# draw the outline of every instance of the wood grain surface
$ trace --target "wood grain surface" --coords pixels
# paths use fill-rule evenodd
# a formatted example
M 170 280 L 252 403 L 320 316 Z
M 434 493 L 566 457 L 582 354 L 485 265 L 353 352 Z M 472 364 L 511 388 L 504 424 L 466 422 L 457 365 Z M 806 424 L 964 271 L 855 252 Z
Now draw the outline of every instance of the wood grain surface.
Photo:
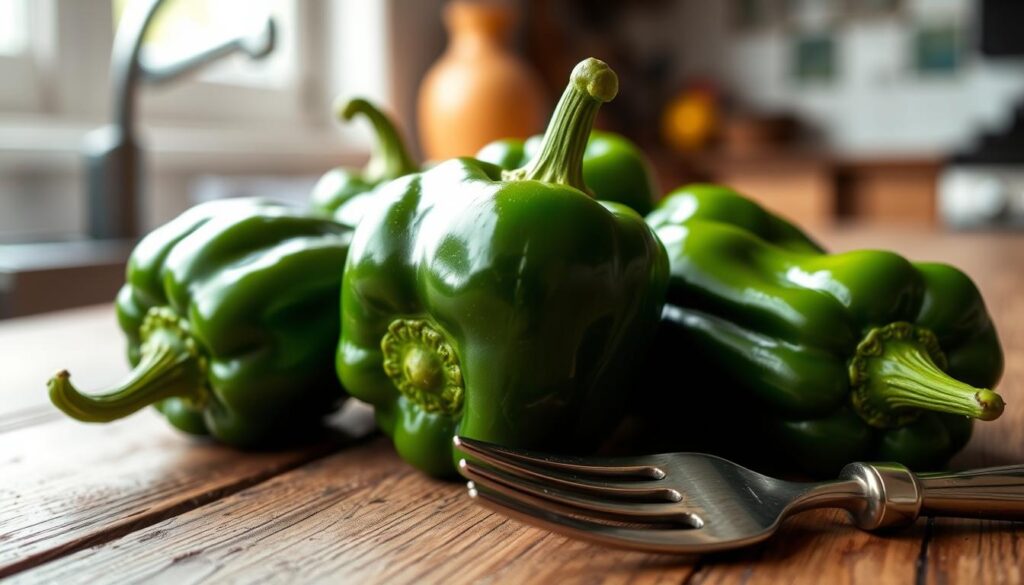
M 106 570 L 115 572 L 128 582 L 145 582 L 159 575 L 183 582 L 222 581 L 293 583 L 311 581 L 405 583 L 501 580 L 519 581 L 525 576 L 537 582 L 556 582 L 560 575 L 571 574 L 578 578 L 629 577 L 636 571 L 670 572 L 675 583 L 684 580 L 693 566 L 674 557 L 616 553 L 528 528 L 482 510 L 468 499 L 463 487 L 426 478 L 395 458 L 387 441 L 382 438 L 362 449 L 339 453 L 209 505 L 165 521 L 111 543 L 66 557 L 19 577 L 28 581 L 92 584 Z
M 384 437 L 347 445 L 336 441 L 301 450 L 266 454 L 239 453 L 173 433 L 154 413 L 144 413 L 112 425 L 86 425 L 49 416 L 39 378 L 70 364 L 82 371 L 82 385 L 109 383 L 124 371 L 121 340 L 111 320 L 109 306 L 0 324 L 0 351 L 6 372 L 17 372 L 0 386 L 0 571 L 13 583 L 260 582 L 479 583 L 1024 583 L 1024 524 L 948 519 L 922 520 L 908 530 L 881 536 L 852 529 L 840 511 L 815 511 L 793 518 L 770 542 L 750 549 L 698 558 L 624 552 L 573 541 L 520 524 L 474 506 L 461 484 L 432 481 L 400 462 Z M 1024 462 L 1024 236 L 932 233 L 891 230 L 838 229 L 816 235 L 833 250 L 880 247 L 895 249 L 914 259 L 947 261 L 965 268 L 977 281 L 997 322 L 1007 357 L 1007 373 L 999 389 L 1008 402 L 1004 416 L 995 423 L 979 424 L 970 444 L 953 462 L 957 468 Z
M 73 375 L 76 384 L 81 384 L 86 391 L 111 385 L 129 370 L 125 357 L 125 343 L 119 332 L 114 312 L 107 306 L 71 310 L 0 322 L 0 410 L 0 433 L 31 425 L 61 418 L 61 414 L 49 404 L 46 391 L 46 381 L 57 372 L 65 368 Z
M 147 412 L 110 425 L 87 425 L 65 419 L 4 434 L 0 440 L 0 467 L 3 479 L 0 488 L 0 577 L 65 553 L 114 538 L 237 491 L 329 452 L 334 446 L 326 441 L 299 450 L 240 455 L 235 451 L 209 442 L 190 440 L 169 429 L 154 412 Z

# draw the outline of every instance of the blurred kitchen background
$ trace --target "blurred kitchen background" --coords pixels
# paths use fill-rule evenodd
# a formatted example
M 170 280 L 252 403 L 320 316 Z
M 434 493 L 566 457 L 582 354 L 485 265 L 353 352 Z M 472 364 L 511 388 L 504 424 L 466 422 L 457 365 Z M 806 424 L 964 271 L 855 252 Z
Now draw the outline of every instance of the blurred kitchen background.
M 0 318 L 110 300 L 123 278 L 124 259 L 136 238 L 197 202 L 224 197 L 262 195 L 304 202 L 317 178 L 332 166 L 362 164 L 371 146 L 366 122 L 339 125 L 330 107 L 335 96 L 367 96 L 393 113 L 420 159 L 459 150 L 470 156 L 492 131 L 539 132 L 573 65 L 587 55 L 605 59 L 620 75 L 620 95 L 603 109 L 598 125 L 628 135 L 649 153 L 664 191 L 687 181 L 725 182 L 811 228 L 873 223 L 933 230 L 999 230 L 1024 228 L 1024 1 L 1012 0 L 515 0 L 500 2 L 411 0 L 0 0 Z M 495 70 L 519 77 L 502 95 L 541 114 L 508 121 L 473 103 L 494 94 Z M 138 60 L 131 50 L 144 29 Z

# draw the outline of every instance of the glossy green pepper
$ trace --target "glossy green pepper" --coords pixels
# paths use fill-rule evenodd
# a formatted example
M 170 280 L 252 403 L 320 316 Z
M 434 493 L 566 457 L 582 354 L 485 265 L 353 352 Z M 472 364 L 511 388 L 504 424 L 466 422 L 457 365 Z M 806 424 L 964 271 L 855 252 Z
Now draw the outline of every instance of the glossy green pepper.
M 581 170 L 582 155 L 597 109 L 617 93 L 617 77 L 604 63 L 591 58 L 577 65 L 550 124 L 538 156 L 523 168 L 510 171 L 468 157 L 446 161 L 425 172 L 397 179 L 376 192 L 380 199 L 356 229 L 342 285 L 343 326 L 337 356 L 338 376 L 352 395 L 373 405 L 380 428 L 393 439 L 401 458 L 436 477 L 455 474 L 452 440 L 456 433 L 501 444 L 563 452 L 595 450 L 618 423 L 631 394 L 623 378 L 656 327 L 663 303 L 668 268 L 664 250 L 641 216 L 621 204 L 595 201 L 585 190 Z
M 370 192 L 383 183 L 418 170 L 397 129 L 389 117 L 365 99 L 355 98 L 337 105 L 336 110 L 338 118 L 343 121 L 349 121 L 359 114 L 370 120 L 375 139 L 375 147 L 368 162 L 363 169 L 337 167 L 327 172 L 314 187 L 311 197 L 311 210 L 315 215 L 333 218 L 340 223 L 354 227 L 364 212 L 367 205 L 372 199 Z
M 620 135 L 608 132 L 592 131 L 584 153 L 582 169 L 584 182 L 592 191 L 595 198 L 623 204 L 644 215 L 651 211 L 659 195 L 658 188 L 651 165 L 642 151 L 631 141 Z M 542 136 L 534 136 L 527 140 L 507 139 L 492 142 L 479 151 L 476 156 L 480 160 L 495 164 L 505 169 L 515 169 L 523 166 L 537 154 L 541 146 Z
M 340 405 L 345 395 L 334 374 L 333 355 L 339 333 L 337 297 L 340 292 L 340 274 L 351 238 L 351 229 L 330 220 L 306 216 L 302 210 L 262 200 L 234 199 L 197 205 L 142 239 L 129 258 L 126 283 L 117 296 L 116 308 L 119 324 L 128 338 L 128 357 L 134 369 L 122 384 L 99 395 L 83 395 L 71 385 L 67 372 L 61 372 L 48 383 L 52 402 L 71 417 L 90 423 L 117 420 L 153 403 L 179 429 L 192 434 L 208 434 L 225 443 L 241 447 L 279 445 L 319 427 L 320 419 Z
M 961 271 L 944 264 L 910 262 L 888 251 L 857 251 L 830 255 L 795 227 L 725 187 L 694 185 L 675 190 L 647 219 L 669 251 L 671 274 L 667 305 L 649 370 L 658 385 L 657 410 L 685 416 L 687 425 L 674 425 L 677 443 L 663 448 L 707 449 L 752 461 L 777 463 L 816 475 L 829 475 L 854 460 L 896 460 L 918 470 L 940 467 L 970 438 L 971 417 L 989 421 L 1001 415 L 1004 401 L 990 389 L 1002 375 L 1002 354 L 997 335 L 977 288 Z M 684 356 L 687 361 L 682 383 L 665 385 Z

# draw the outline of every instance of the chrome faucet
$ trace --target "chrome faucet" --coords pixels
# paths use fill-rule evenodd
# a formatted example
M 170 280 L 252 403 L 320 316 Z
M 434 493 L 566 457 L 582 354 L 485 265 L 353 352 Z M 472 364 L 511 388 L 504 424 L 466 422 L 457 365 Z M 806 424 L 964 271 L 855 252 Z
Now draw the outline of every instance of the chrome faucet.
M 133 0 L 127 4 L 118 27 L 113 45 L 110 68 L 114 95 L 113 123 L 93 131 L 86 136 L 83 153 L 86 160 L 88 205 L 88 236 L 96 239 L 137 238 L 140 234 L 142 195 L 145 186 L 141 152 L 135 126 L 137 88 L 140 82 L 158 85 L 174 81 L 206 65 L 238 52 L 244 53 L 254 60 L 264 58 L 273 51 L 276 39 L 276 23 L 270 16 L 256 33 L 231 38 L 196 52 L 175 62 L 156 66 L 144 63 L 141 57 L 141 46 L 146 33 L 165 0 Z

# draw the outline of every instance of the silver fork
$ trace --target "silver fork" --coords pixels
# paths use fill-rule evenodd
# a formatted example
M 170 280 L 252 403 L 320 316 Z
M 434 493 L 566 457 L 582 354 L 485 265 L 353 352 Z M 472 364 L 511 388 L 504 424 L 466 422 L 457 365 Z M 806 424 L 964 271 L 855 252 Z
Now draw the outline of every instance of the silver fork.
M 458 436 L 454 446 L 467 457 L 459 462 L 460 471 L 468 480 L 469 494 L 484 506 L 524 522 L 574 537 L 623 548 L 672 553 L 704 553 L 748 546 L 769 538 L 786 518 L 798 512 L 818 508 L 842 508 L 849 512 L 854 524 L 865 531 L 911 524 L 921 515 L 1024 520 L 1024 464 L 952 473 L 915 474 L 896 463 L 852 463 L 843 469 L 838 480 L 814 483 L 778 480 L 747 469 L 719 457 L 697 453 L 675 453 L 623 458 L 585 458 L 557 456 L 512 449 Z

